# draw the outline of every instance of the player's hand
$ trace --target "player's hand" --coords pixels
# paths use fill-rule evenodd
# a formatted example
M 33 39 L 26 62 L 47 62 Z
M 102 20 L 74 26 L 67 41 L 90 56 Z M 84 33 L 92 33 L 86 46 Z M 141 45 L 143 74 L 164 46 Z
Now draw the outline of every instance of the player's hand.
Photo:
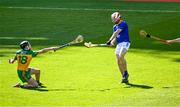
M 111 40 L 109 40 L 105 43 L 108 45 L 111 45 Z
M 149 34 L 146 35 L 147 38 L 151 38 L 151 35 Z
M 14 61 L 13 59 L 12 59 L 10 59 L 8 60 L 11 65 Z

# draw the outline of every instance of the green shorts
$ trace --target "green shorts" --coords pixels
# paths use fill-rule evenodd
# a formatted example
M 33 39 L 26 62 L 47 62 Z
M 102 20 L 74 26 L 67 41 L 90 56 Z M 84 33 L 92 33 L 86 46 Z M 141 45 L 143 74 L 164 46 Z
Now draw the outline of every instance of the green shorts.
M 29 79 L 31 79 L 31 71 L 30 73 L 31 69 L 29 67 L 27 71 L 17 70 L 18 76 L 23 83 L 26 82 L 28 82 Z M 25 72 L 25 76 L 26 78 L 23 77 L 23 72 Z

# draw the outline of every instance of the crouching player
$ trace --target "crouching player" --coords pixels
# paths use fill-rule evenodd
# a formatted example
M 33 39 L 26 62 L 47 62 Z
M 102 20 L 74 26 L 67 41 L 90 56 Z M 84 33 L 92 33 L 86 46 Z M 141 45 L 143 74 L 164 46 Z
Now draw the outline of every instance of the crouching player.
M 22 41 L 20 44 L 20 46 L 21 50 L 17 51 L 15 57 L 11 59 L 9 59 L 9 63 L 14 63 L 17 59 L 18 64 L 17 69 L 18 76 L 23 83 L 27 82 L 27 84 L 22 85 L 19 83 L 15 85 L 15 87 L 28 88 L 38 88 L 36 87 L 43 85 L 40 82 L 40 70 L 38 68 L 34 68 L 28 67 L 33 57 L 35 57 L 40 54 L 47 52 L 51 50 L 55 50 L 57 48 L 55 47 L 45 48 L 40 50 L 36 52 L 31 50 L 31 46 L 29 42 L 27 41 Z M 35 79 L 30 76 L 32 75 L 35 74 Z
M 122 83 L 128 83 L 128 79 L 129 75 L 127 70 L 127 66 L 125 58 L 124 58 L 130 46 L 130 42 L 129 35 L 128 27 L 127 23 L 123 20 L 122 21 L 121 14 L 118 12 L 114 12 L 111 16 L 112 22 L 115 24 L 113 28 L 113 33 L 109 40 L 107 41 L 107 45 L 114 45 L 115 39 L 117 42 L 117 44 L 115 52 L 118 65 L 120 71 L 122 75 Z

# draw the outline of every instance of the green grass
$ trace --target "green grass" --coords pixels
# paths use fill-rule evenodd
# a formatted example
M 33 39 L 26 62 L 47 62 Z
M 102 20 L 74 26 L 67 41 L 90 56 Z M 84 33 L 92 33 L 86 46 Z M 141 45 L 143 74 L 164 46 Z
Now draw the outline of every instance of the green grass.
M 130 75 L 130 81 L 131 85 L 120 84 L 121 77 L 115 59 L 114 48 L 86 48 L 80 45 L 65 48 L 56 52 L 50 52 L 33 59 L 30 65 L 41 69 L 41 81 L 48 87 L 34 90 L 14 88 L 11 86 L 19 81 L 16 71 L 17 64 L 8 64 L 8 59 L 14 56 L 14 54 L 19 48 L 18 43 L 23 40 L 29 40 L 32 44 L 34 51 L 45 47 L 54 46 L 65 43 L 76 37 L 76 35 L 81 34 L 85 36 L 85 41 L 91 41 L 95 43 L 102 43 L 108 39 L 112 32 L 112 24 L 109 16 L 111 15 L 112 11 L 103 11 L 67 10 L 55 10 L 23 9 L 16 9 L 0 8 L 0 77 L 0 106 L 84 106 L 167 106 L 180 106 L 180 84 L 179 80 L 180 74 L 180 48 L 178 43 L 170 46 L 164 45 L 152 40 L 144 39 L 139 37 L 138 33 L 140 29 L 144 29 L 152 34 L 165 39 L 171 39 L 179 37 L 180 21 L 180 13 L 168 13 L 164 12 L 160 13 L 152 12 L 130 12 L 124 11 L 122 12 L 124 19 L 128 22 L 131 36 L 131 47 L 126 57 L 128 64 L 128 68 Z M 14 1 L 10 0 L 0 0 L 0 7 L 12 6 L 17 7 L 54 7 L 77 8 L 100 8 L 104 9 L 108 8 L 119 9 L 132 9 L 139 10 L 143 9 L 162 10 L 176 10 L 180 12 L 179 3 L 141 3 L 104 0 L 106 1 L 96 0 L 87 1 L 80 0 L 72 1 L 61 0 L 61 2 L 53 0 L 53 2 L 49 0 L 33 0 L 26 2 L 19 0 Z

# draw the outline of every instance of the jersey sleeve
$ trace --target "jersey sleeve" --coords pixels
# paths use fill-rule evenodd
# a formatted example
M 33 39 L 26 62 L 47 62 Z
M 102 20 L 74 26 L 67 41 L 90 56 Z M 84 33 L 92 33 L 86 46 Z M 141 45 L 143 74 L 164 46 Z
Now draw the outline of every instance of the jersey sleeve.
M 117 27 L 114 25 L 112 31 L 115 32 L 117 30 L 115 28 Z
M 118 29 L 124 30 L 125 28 L 125 23 L 120 24 L 118 25 Z
M 36 57 L 38 54 L 38 52 L 34 51 L 32 51 L 32 57 Z
M 17 54 L 20 54 L 21 51 L 19 49 L 18 52 L 17 50 L 14 58 L 17 60 Z
M 14 58 L 16 61 L 17 59 L 17 53 Z

